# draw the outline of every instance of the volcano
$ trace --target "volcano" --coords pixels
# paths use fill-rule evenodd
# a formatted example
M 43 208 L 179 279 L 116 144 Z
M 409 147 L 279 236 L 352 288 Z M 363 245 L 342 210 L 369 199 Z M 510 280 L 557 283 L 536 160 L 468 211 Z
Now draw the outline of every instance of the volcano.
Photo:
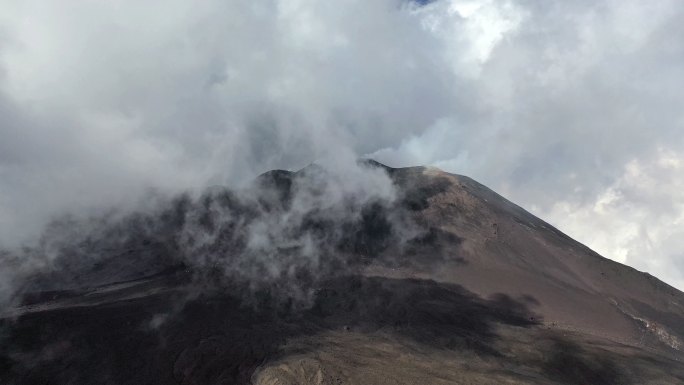
M 297 172 L 278 170 L 260 175 L 245 195 L 216 187 L 197 199 L 181 197 L 150 213 L 130 215 L 104 226 L 103 235 L 60 246 L 52 267 L 29 274 L 0 318 L 0 384 L 448 384 L 684 384 L 684 294 L 653 277 L 603 257 L 474 180 L 427 167 L 393 168 L 368 160 L 359 166 L 389 178 L 396 192 L 393 200 L 344 198 L 336 207 L 320 205 L 314 210 L 301 210 L 301 190 L 317 191 L 323 170 L 313 165 Z

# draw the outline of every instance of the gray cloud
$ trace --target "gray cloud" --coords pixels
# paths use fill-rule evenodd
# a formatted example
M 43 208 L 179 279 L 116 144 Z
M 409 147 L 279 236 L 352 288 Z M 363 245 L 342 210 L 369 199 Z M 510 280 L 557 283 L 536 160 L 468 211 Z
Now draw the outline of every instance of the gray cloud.
M 109 206 L 134 207 L 150 189 L 170 193 L 212 185 L 241 183 L 270 168 L 298 169 L 316 159 L 349 164 L 356 155 L 370 154 L 393 165 L 434 164 L 446 170 L 473 176 L 607 255 L 664 277 L 668 270 L 680 271 L 682 245 L 670 238 L 657 253 L 633 245 L 649 238 L 642 232 L 625 242 L 617 233 L 625 221 L 647 221 L 655 233 L 678 222 L 660 210 L 682 213 L 679 191 L 656 195 L 662 181 L 681 177 L 671 167 L 647 186 L 624 182 L 630 164 L 638 163 L 654 171 L 663 152 L 684 157 L 684 116 L 680 107 L 684 83 L 683 9 L 678 1 L 647 3 L 636 1 L 435 1 L 423 6 L 399 0 L 327 2 L 314 1 L 190 2 L 177 0 L 160 2 L 61 2 L 27 1 L 0 5 L 0 244 L 15 245 L 38 234 L 49 218 L 61 212 L 102 210 Z M 644 215 L 632 218 L 620 210 L 606 211 L 598 222 L 590 215 L 568 215 L 562 206 L 574 213 L 590 213 L 603 196 L 622 187 L 621 202 Z M 667 274 L 668 281 L 682 287 L 681 274 Z M 606 238 L 591 240 L 600 229 Z M 629 259 L 617 251 L 630 248 Z

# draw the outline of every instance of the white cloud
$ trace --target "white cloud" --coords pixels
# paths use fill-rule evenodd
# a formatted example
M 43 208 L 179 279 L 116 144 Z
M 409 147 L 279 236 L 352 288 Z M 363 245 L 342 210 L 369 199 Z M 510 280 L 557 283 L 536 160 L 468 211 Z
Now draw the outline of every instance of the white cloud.
M 308 0 L 233 2 L 210 0 L 197 3 L 183 0 L 137 2 L 120 0 L 107 2 L 27 0 L 0 4 L 0 243 L 15 243 L 36 232 L 51 215 L 64 210 L 82 210 L 108 205 L 131 204 L 151 188 L 168 192 L 220 183 L 237 183 L 271 168 L 297 168 L 334 153 L 371 154 L 394 165 L 429 164 L 472 176 L 553 221 L 563 213 L 573 220 L 559 226 L 607 254 L 676 282 L 682 269 L 674 230 L 643 229 L 642 220 L 657 219 L 664 225 L 681 220 L 661 213 L 664 206 L 676 206 L 681 193 L 646 193 L 630 186 L 629 168 L 635 164 L 649 170 L 674 170 L 684 152 L 684 113 L 681 108 L 684 85 L 684 9 L 679 1 L 619 1 L 437 0 L 424 6 L 397 0 L 325 2 Z M 588 240 L 595 232 L 569 231 L 601 222 L 606 232 L 619 227 L 618 241 Z M 662 183 L 662 179 L 648 177 L 642 183 Z
M 684 193 L 684 153 L 661 148 L 651 158 L 631 160 L 625 167 L 623 174 L 613 183 L 590 200 L 584 203 L 562 201 L 555 203 L 548 211 L 538 212 L 577 239 L 583 240 L 588 246 L 605 256 L 652 273 L 679 287 L 684 287 Z

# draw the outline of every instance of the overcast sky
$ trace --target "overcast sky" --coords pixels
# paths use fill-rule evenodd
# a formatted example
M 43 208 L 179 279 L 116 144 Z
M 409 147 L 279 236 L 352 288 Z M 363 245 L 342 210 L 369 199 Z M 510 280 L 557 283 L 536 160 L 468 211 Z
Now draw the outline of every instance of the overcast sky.
M 130 204 L 151 190 L 173 192 L 215 184 L 237 184 L 272 168 L 296 169 L 334 153 L 366 154 L 393 166 L 432 165 L 479 180 L 605 256 L 650 273 L 684 290 L 684 4 L 681 0 L 465 1 L 437 0 L 426 4 L 396 0 L 316 0 L 190 1 L 0 0 L 0 244 L 13 246 L 34 236 L 51 216 L 63 212 Z

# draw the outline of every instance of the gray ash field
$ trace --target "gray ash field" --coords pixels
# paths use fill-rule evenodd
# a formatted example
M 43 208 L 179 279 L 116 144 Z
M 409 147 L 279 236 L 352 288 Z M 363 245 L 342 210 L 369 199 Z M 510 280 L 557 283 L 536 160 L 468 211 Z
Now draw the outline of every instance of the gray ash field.
M 326 171 L 312 166 L 298 172 L 274 171 L 261 175 L 246 193 L 216 188 L 196 199 L 181 196 L 148 211 L 87 225 L 99 231 L 75 242 L 58 243 L 57 256 L 50 267 L 26 276 L 11 305 L 4 308 L 0 321 L 0 384 L 590 384 L 684 384 L 684 294 L 649 275 L 600 256 L 472 179 L 424 167 L 393 169 L 368 160 L 361 166 L 388 176 L 397 191 L 393 199 L 343 197 L 333 205 L 326 204 Z M 77 226 L 69 222 L 53 224 L 51 239 L 66 237 L 64 228 Z

